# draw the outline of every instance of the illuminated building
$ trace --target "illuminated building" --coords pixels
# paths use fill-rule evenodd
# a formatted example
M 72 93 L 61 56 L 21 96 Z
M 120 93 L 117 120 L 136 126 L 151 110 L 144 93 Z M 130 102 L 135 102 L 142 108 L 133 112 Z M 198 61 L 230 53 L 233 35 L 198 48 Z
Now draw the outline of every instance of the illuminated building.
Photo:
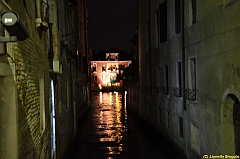
M 109 88 L 113 86 L 120 87 L 124 86 L 122 81 L 119 77 L 122 75 L 124 68 L 128 67 L 131 63 L 130 56 L 127 52 L 114 48 L 112 48 L 98 53 L 93 56 L 93 60 L 91 62 L 91 87 L 93 91 L 98 90 L 100 90 L 104 88 Z

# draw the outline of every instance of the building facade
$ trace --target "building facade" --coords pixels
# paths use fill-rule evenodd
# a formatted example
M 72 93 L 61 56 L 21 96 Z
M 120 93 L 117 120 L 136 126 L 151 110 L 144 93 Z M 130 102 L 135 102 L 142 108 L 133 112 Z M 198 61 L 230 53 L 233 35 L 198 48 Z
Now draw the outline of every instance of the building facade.
M 131 59 L 130 56 L 127 52 L 114 48 L 113 48 L 100 52 L 93 56 L 93 60 L 91 60 L 91 89 L 94 91 L 104 90 L 110 87 L 114 86 L 115 89 L 119 88 L 119 89 L 123 87 L 123 80 L 119 78 L 123 73 L 124 68 L 128 67 L 131 63 Z
M 83 54 L 87 57 L 87 51 L 82 53 L 82 50 L 78 50 L 76 46 L 84 44 L 84 48 L 87 49 L 86 41 L 87 37 L 85 29 L 83 38 L 76 39 L 75 32 L 81 29 L 76 20 L 75 15 L 80 15 L 86 21 L 87 16 L 86 12 L 85 1 L 78 2 L 76 1 L 41 0 L 31 1 L 3 0 L 0 3 L 0 10 L 1 14 L 7 11 L 14 11 L 20 18 L 23 25 L 26 29 L 23 34 L 30 36 L 23 41 L 19 35 L 23 32 L 17 32 L 18 41 L 9 40 L 7 38 L 15 35 L 0 23 L 0 33 L 1 31 L 0 44 L 0 106 L 0 122 L 1 126 L 0 135 L 0 158 L 5 159 L 27 159 L 40 158 L 44 159 L 49 158 L 62 158 L 67 149 L 74 139 L 77 131 L 77 121 L 79 116 L 87 109 L 89 86 L 86 76 L 86 72 L 77 70 L 87 70 L 88 66 L 83 65 Z M 79 91 L 84 92 L 84 96 L 78 96 Z M 62 36 L 68 34 L 68 36 Z
M 239 10 L 240 2 L 235 0 L 212 1 L 184 0 L 138 0 L 138 22 L 139 44 L 139 69 L 140 73 L 139 94 L 139 115 L 157 129 L 183 151 L 188 158 L 201 158 L 205 155 L 240 155 L 239 144 L 239 126 L 238 122 L 239 116 L 239 78 L 238 74 L 239 64 L 239 30 L 240 24 L 239 22 L 240 14 Z

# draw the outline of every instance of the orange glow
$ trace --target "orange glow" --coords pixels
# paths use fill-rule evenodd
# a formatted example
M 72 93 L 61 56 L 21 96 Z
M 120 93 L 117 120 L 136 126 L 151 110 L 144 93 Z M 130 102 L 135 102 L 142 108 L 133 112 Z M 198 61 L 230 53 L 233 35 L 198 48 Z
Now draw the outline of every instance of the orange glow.
M 98 127 L 101 131 L 96 132 L 104 136 L 99 139 L 100 142 L 108 142 L 113 141 L 111 142 L 121 143 L 124 138 L 124 133 L 126 130 L 126 128 L 122 122 L 122 99 L 121 101 L 122 95 L 118 93 L 119 92 L 112 92 L 104 93 L 100 92 L 100 106 L 99 121 L 102 124 L 98 125 Z M 107 154 L 120 154 L 123 150 L 123 144 L 119 144 L 118 146 L 111 146 L 107 147 L 108 151 Z M 124 94 L 123 94 L 124 97 L 126 95 Z

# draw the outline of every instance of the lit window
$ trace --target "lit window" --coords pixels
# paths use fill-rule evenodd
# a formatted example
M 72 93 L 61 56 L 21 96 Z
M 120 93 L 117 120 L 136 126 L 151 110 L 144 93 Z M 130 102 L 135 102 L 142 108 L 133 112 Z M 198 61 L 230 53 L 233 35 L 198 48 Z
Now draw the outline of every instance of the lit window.
M 93 77 L 94 82 L 95 81 L 97 81 L 97 76 L 95 74 Z
M 97 69 L 97 65 L 94 63 L 92 66 L 92 72 L 95 72 Z
M 106 74 L 103 74 L 102 76 L 102 80 L 105 81 L 106 81 Z
M 119 53 L 106 53 L 106 59 L 109 60 L 117 60 L 118 58 Z
M 106 71 L 106 65 L 103 65 L 102 68 L 102 72 Z

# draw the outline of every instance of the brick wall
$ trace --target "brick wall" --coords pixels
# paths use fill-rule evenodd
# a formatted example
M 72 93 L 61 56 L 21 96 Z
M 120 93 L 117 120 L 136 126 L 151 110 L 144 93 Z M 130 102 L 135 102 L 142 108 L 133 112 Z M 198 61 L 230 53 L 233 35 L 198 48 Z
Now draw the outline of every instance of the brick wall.
M 50 114 L 49 111 L 49 97 L 50 79 L 48 70 L 48 57 L 46 53 L 40 48 L 36 46 L 32 40 L 27 40 L 24 44 L 19 46 L 19 44 L 16 46 L 17 50 L 14 50 L 14 59 L 16 66 L 16 75 L 18 96 L 19 118 L 19 157 L 24 159 L 41 158 L 46 158 L 46 154 L 50 154 L 49 149 L 50 145 L 49 144 L 50 131 L 49 126 L 48 116 L 46 116 L 46 128 L 44 132 L 41 132 L 40 127 L 40 104 L 39 81 L 40 75 L 44 75 L 45 104 L 45 108 L 46 114 Z
M 3 79 L 0 75 L 0 82 L 7 83 L 11 86 L 13 82 L 15 85 L 10 88 L 6 86 L 8 89 L 8 93 L 15 88 L 13 95 L 16 94 L 16 99 L 15 104 L 11 104 L 11 108 L 17 108 L 15 126 L 16 131 L 14 140 L 17 144 L 16 148 L 19 152 L 14 152 L 16 157 L 12 158 L 27 159 L 47 159 L 51 158 L 51 123 L 50 118 L 51 112 L 51 104 L 50 106 L 51 94 L 50 86 L 51 78 L 49 73 L 50 69 L 49 53 L 50 51 L 50 29 L 44 30 L 36 27 L 36 7 L 37 1 L 28 1 L 10 0 L 9 5 L 13 11 L 16 11 L 24 24 L 27 28 L 30 34 L 30 38 L 20 42 L 8 43 L 7 46 L 8 57 L 8 67 L 12 66 L 12 75 L 10 79 Z M 70 40 L 76 35 L 73 34 L 71 38 L 69 36 L 68 50 L 61 51 L 66 48 L 61 48 L 60 41 L 63 39 L 55 40 L 53 51 L 53 53 L 60 55 L 59 60 L 63 67 L 62 74 L 55 74 L 56 79 L 55 92 L 56 124 L 56 134 L 57 158 L 62 158 L 62 157 L 76 136 L 77 123 L 77 119 L 83 112 L 86 108 L 88 100 L 87 90 L 89 90 L 85 80 L 80 85 L 79 83 L 80 79 L 76 79 L 77 70 L 76 65 L 76 60 L 73 59 L 74 49 L 75 44 L 74 40 Z M 0 87 L 0 105 L 4 104 L 4 109 L 0 109 L 0 110 L 13 115 L 14 113 L 7 110 L 9 102 L 5 105 L 7 96 L 1 97 L 4 93 L 5 87 Z M 0 158 L 8 159 L 10 157 L 4 157 L 4 144 L 5 141 L 2 134 L 10 130 L 10 128 L 6 131 L 0 131 Z M 55 19 L 53 27 L 56 27 L 53 38 L 60 33 L 56 19 Z M 0 117 L 0 124 L 2 125 L 7 124 L 8 121 Z M 78 93 L 79 91 L 83 92 L 84 96 L 79 97 Z M 67 52 L 71 55 L 71 60 L 67 59 Z M 58 3 L 62 3 L 64 8 L 65 0 Z M 81 90 L 77 90 L 79 85 Z M 0 113 L 1 117 L 4 113 Z M 7 135 L 8 137 L 12 137 L 11 135 Z M 59 18 L 56 16 L 52 18 Z M 73 28 L 67 28 L 71 30 Z M 1 58 L 0 63 L 2 63 Z
M 30 38 L 22 42 L 12 43 L 8 43 L 8 52 L 15 65 L 15 77 L 17 88 L 18 124 L 18 140 L 19 144 L 18 148 L 19 150 L 18 159 L 32 159 L 39 158 L 43 159 L 50 158 L 50 134 L 51 130 L 50 128 L 49 113 L 50 107 L 49 103 L 50 93 L 50 87 L 49 64 L 48 56 L 49 44 L 49 37 L 48 32 L 43 32 L 36 29 L 35 24 L 35 5 L 33 1 L 29 1 L 25 4 L 16 0 L 12 0 L 9 4 L 13 11 L 16 11 L 19 15 L 21 19 L 28 29 L 30 34 Z M 44 77 L 44 81 L 43 85 L 44 89 L 45 111 L 45 128 L 43 132 L 40 128 L 41 126 L 40 118 L 40 94 L 39 83 L 40 77 Z

